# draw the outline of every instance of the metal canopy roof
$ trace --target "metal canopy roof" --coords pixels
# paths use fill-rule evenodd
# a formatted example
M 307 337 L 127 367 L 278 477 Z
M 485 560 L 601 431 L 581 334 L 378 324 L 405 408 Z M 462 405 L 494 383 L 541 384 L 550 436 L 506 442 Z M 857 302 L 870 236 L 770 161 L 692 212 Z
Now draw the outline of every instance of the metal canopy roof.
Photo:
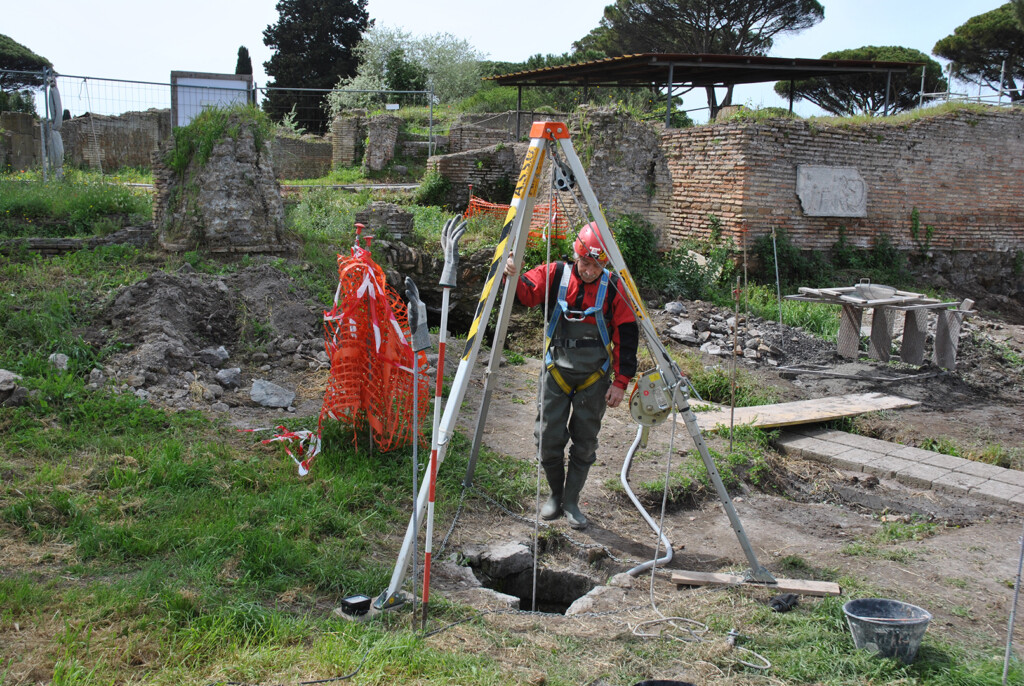
M 834 60 L 728 55 L 664 53 L 644 53 L 506 74 L 485 78 L 505 86 L 593 86 L 624 87 L 707 86 L 791 80 L 856 73 L 904 73 L 924 63 L 857 60 Z

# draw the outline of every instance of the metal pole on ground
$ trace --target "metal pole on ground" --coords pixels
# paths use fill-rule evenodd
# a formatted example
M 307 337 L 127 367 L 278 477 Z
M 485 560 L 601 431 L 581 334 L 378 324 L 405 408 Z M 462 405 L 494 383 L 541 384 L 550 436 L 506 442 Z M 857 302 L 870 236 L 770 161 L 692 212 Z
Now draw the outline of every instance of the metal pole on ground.
M 412 459 L 413 517 L 414 529 L 418 529 L 416 502 L 418 502 L 418 455 L 419 437 L 418 414 L 418 357 L 414 350 L 412 370 L 413 413 L 412 422 L 412 438 L 413 444 Z M 412 583 L 415 590 L 417 579 L 416 563 L 418 559 L 417 542 L 415 538 L 412 543 Z M 412 629 L 416 629 L 416 603 L 415 592 L 412 592 L 411 607 Z
M 731 455 L 733 448 L 733 438 L 734 418 L 736 403 L 736 392 L 737 356 L 741 351 L 738 341 L 739 317 L 741 282 L 741 277 L 737 276 L 736 283 L 736 287 L 734 291 L 734 334 L 732 354 L 732 358 L 731 379 L 730 383 L 731 391 L 730 414 L 729 449 Z
M 1012 642 L 1014 629 L 1016 609 L 1021 585 L 1022 567 L 1024 567 L 1024 532 L 1021 533 L 1020 544 L 1021 550 L 1015 582 L 1015 590 L 1009 620 L 1007 643 L 1004 661 L 1004 666 L 1002 678 L 1002 685 L 1006 686 L 1010 660 L 1012 652 Z
M 419 494 L 417 490 L 418 476 L 419 420 L 418 414 L 419 378 L 419 353 L 431 347 L 425 305 L 420 299 L 418 289 L 412 278 L 406 277 L 405 282 L 408 306 L 411 346 L 413 353 L 412 375 L 413 409 L 412 425 L 413 455 L 413 507 L 412 518 L 414 531 L 418 531 L 418 522 L 417 518 Z M 417 541 L 415 536 L 412 541 L 412 557 L 413 589 L 416 588 Z M 412 594 L 412 629 L 416 629 L 416 618 L 415 589 Z M 424 597 L 424 618 L 426 613 L 426 601 Z
M 422 630 L 426 630 L 429 603 L 429 590 L 431 570 L 435 496 L 438 463 L 439 437 L 446 345 L 450 292 L 457 284 L 458 242 L 465 230 L 467 222 L 462 220 L 462 216 L 458 215 L 446 223 L 442 231 L 441 243 L 445 258 L 445 263 L 440 281 L 442 288 L 442 311 L 439 335 L 439 352 L 436 376 L 432 433 L 432 447 L 429 466 L 424 568 L 422 596 Z
M 774 262 L 776 282 L 780 330 L 783 323 L 782 318 L 782 306 L 781 289 L 777 251 L 776 228 L 777 227 L 773 226 L 771 236 L 772 237 Z

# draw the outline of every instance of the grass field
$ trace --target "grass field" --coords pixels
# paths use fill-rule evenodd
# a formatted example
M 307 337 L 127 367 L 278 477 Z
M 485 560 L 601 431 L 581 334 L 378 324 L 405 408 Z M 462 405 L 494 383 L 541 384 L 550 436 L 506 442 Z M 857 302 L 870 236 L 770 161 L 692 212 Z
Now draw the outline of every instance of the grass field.
M 697 644 L 634 636 L 627 627 L 631 616 L 569 619 L 531 615 L 490 615 L 434 597 L 431 628 L 448 630 L 429 636 L 411 628 L 407 610 L 397 609 L 368 622 L 345 621 L 332 613 L 346 594 L 376 595 L 386 587 L 411 507 L 410 451 L 366 454 L 339 431 L 329 431 L 312 475 L 301 480 L 280 448 L 197 412 L 170 413 L 131 396 L 87 387 L 88 372 L 120 347 L 115 340 L 101 346 L 84 340 L 79 328 L 96 321 L 101 305 L 154 269 L 177 267 L 182 263 L 115 246 L 48 259 L 20 252 L 0 260 L 0 367 L 18 373 L 33 395 L 26 406 L 0 409 L 0 684 L 125 684 L 295 683 L 343 677 L 358 684 L 635 684 L 644 675 L 665 675 L 683 666 L 705 670 L 708 684 L 886 684 L 970 686 L 1000 684 L 1002 660 L 929 635 L 917 662 L 909 667 L 853 650 L 841 608 L 844 599 L 870 595 L 874 589 L 833 569 L 813 569 L 796 557 L 783 561 L 803 577 L 840 580 L 846 597 L 809 603 L 799 612 L 775 614 L 758 599 L 739 590 L 686 594 L 662 603 L 662 610 L 706 623 L 716 639 Z M 507 506 L 531 501 L 535 489 L 532 464 L 486 452 L 476 471 L 477 486 Z M 315 261 L 303 277 L 314 292 L 332 292 L 330 257 L 307 220 L 319 217 L 327 234 L 344 210 L 325 201 L 322 207 L 293 211 L 291 222 Z M 440 475 L 438 522 L 449 522 L 459 499 L 469 446 L 457 434 Z M 768 675 L 739 664 L 723 637 L 734 626 L 751 635 L 743 645 L 772 661 Z M 734 472 L 763 470 L 764 435 L 739 436 Z M 724 378 L 693 363 L 695 380 L 711 394 L 724 392 Z M 58 372 L 46 360 L 55 351 L 70 355 L 69 369 Z M 471 493 L 466 506 L 499 516 Z M 314 425 L 317 418 L 305 416 L 288 428 Z M 1010 683 L 1020 683 L 1024 675 L 1015 662 Z M 755 404 L 766 399 L 752 391 L 745 400 Z M 701 480 L 697 472 L 672 478 Z

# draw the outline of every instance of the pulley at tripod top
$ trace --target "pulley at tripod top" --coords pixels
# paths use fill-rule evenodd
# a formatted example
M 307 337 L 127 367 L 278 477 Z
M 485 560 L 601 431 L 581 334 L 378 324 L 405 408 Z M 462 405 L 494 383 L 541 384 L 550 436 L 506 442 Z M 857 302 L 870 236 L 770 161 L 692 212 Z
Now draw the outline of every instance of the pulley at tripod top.
M 555 189 L 561 192 L 569 191 L 576 186 L 576 178 L 570 167 L 560 160 L 555 159 L 553 183 Z
M 664 377 L 659 370 L 655 369 L 643 373 L 637 377 L 634 389 L 630 396 L 630 412 L 635 421 L 640 425 L 649 427 L 663 423 L 668 417 L 672 410 L 670 397 Z

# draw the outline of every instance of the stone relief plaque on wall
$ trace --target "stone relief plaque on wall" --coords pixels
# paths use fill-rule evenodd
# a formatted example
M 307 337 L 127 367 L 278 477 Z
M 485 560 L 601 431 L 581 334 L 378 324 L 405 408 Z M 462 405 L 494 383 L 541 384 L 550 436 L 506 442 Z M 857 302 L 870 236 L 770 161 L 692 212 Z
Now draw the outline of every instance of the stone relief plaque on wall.
M 840 167 L 797 165 L 797 193 L 805 215 L 812 216 L 845 217 L 866 217 L 867 187 L 856 167 Z

